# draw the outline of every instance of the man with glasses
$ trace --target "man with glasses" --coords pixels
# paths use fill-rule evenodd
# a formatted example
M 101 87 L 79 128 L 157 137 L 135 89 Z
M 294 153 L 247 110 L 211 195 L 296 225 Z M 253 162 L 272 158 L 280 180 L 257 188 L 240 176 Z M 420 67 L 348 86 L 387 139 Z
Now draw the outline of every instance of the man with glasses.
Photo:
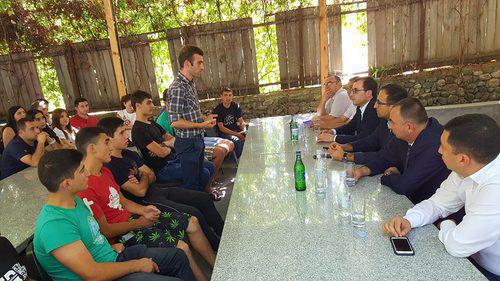
M 380 90 L 374 106 L 378 117 L 384 120 L 380 122 L 378 126 L 372 134 L 356 141 L 344 144 L 332 143 L 329 147 L 329 151 L 333 159 L 351 162 L 358 164 L 365 164 L 377 154 L 377 152 L 389 143 L 392 136 L 387 124 L 390 111 L 394 104 L 407 97 L 407 91 L 399 85 L 393 84 L 389 84 L 382 87 Z
M 425 108 L 417 98 L 406 98 L 393 105 L 388 123 L 390 129 L 396 138 L 393 142 L 377 153 L 378 154 L 364 166 L 354 169 L 354 176 L 356 181 L 365 176 L 373 176 L 383 173 L 381 183 L 389 187 L 398 194 L 405 195 L 415 204 L 430 197 L 451 172 L 446 167 L 438 152 L 443 126 L 434 118 L 428 118 Z
M 326 128 L 331 129 L 339 127 L 345 124 L 355 115 L 356 109 L 349 97 L 349 96 L 346 90 L 342 88 L 342 83 L 339 76 L 330 74 L 326 79 L 323 85 L 322 97 L 321 98 L 320 103 L 317 108 L 317 114 L 313 121 L 314 125 L 324 129 Z
M 322 131 L 318 136 L 318 142 L 332 142 L 334 141 L 341 144 L 352 142 L 370 135 L 376 128 L 380 121 L 375 110 L 374 106 L 378 91 L 378 86 L 376 81 L 371 77 L 363 77 L 356 80 L 350 90 L 349 96 L 351 100 L 356 107 L 356 112 L 353 118 L 345 125 L 337 129 Z

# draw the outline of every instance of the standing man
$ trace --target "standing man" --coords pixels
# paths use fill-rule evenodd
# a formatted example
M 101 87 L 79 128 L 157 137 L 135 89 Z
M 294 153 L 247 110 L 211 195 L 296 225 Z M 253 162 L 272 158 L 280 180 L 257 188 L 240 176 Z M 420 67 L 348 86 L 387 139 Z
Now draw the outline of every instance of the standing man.
M 76 115 L 70 118 L 70 123 L 72 127 L 78 130 L 79 130 L 85 127 L 96 127 L 98 122 L 98 120 L 96 117 L 89 115 L 89 103 L 87 99 L 83 98 L 77 98 L 74 103 L 74 106 L 76 111 Z
M 204 142 L 203 140 L 205 129 L 214 127 L 216 123 L 215 115 L 211 114 L 204 117 L 201 112 L 196 88 L 193 79 L 196 77 L 200 77 L 204 69 L 203 52 L 199 47 L 187 45 L 181 49 L 178 59 L 180 66 L 180 71 L 177 77 L 167 91 L 166 97 L 169 109 L 169 116 L 176 134 L 174 148 L 177 153 L 181 163 L 183 182 L 185 186 L 200 186 L 203 173 L 204 153 Z

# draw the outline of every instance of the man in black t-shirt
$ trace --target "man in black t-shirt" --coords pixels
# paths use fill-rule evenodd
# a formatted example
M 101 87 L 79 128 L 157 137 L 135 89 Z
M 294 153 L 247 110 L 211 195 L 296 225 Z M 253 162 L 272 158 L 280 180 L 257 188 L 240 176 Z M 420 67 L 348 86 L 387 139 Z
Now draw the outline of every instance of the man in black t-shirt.
M 152 116 L 154 107 L 151 95 L 142 91 L 138 91 L 132 94 L 132 105 L 136 112 L 137 118 L 132 129 L 132 138 L 144 157 L 146 164 L 154 170 L 158 182 L 182 182 L 183 178 L 180 161 L 173 151 L 175 138 L 169 134 L 159 125 L 156 122 L 147 120 Z M 186 188 L 201 191 L 206 190 L 210 191 L 209 183 L 215 172 L 215 167 L 211 162 L 205 161 L 200 186 L 183 186 Z
M 221 102 L 218 106 L 213 109 L 213 114 L 217 114 L 217 124 L 219 132 L 220 137 L 231 140 L 236 145 L 234 150 L 238 158 L 240 158 L 242 152 L 246 134 L 245 125 L 243 118 L 243 114 L 239 104 L 233 102 L 233 94 L 232 90 L 228 88 L 224 88 L 221 94 Z
M 21 263 L 21 259 L 16 250 L 8 239 L 4 237 L 0 236 L 0 280 L 28 280 L 28 275 L 27 268 Z
M 155 184 L 156 180 L 155 173 L 146 165 L 141 157 L 135 152 L 127 150 L 129 139 L 129 133 L 123 120 L 116 117 L 108 117 L 100 120 L 97 126 L 101 129 L 110 137 L 111 157 L 111 162 L 104 164 L 111 172 L 117 184 L 119 185 L 124 196 L 133 201 L 140 204 L 149 203 L 158 203 L 164 205 L 165 207 L 172 208 L 179 212 L 183 212 L 197 217 L 204 233 L 215 251 L 217 251 L 220 240 L 217 235 L 221 236 L 224 222 L 216 209 L 209 194 L 202 192 L 173 187 L 163 188 L 159 188 L 160 184 Z M 211 226 L 215 231 L 210 230 Z
M 35 122 L 22 117 L 18 122 L 17 120 L 18 133 L 6 147 L 2 156 L 1 177 L 3 179 L 11 175 L 21 171 L 29 167 L 36 167 L 42 155 L 46 149 L 45 143 L 48 138 L 48 134 L 40 131 Z

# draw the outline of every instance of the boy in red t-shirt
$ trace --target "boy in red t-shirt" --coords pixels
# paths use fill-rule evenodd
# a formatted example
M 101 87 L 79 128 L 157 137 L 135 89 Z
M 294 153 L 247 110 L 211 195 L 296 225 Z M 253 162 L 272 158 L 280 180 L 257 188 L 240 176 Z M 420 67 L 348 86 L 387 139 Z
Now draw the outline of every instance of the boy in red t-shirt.
M 153 205 L 143 206 L 121 196 L 120 188 L 116 183 L 111 173 L 103 164 L 111 161 L 111 152 L 109 146 L 109 137 L 100 129 L 96 127 L 88 127 L 82 129 L 76 136 L 76 145 L 79 151 L 85 155 L 85 169 L 89 172 L 88 183 L 88 189 L 77 194 L 90 209 L 105 237 L 112 241 L 118 239 L 127 246 L 138 244 L 144 244 L 150 247 L 177 247 L 185 251 L 196 280 L 206 280 L 205 276 L 194 260 L 189 247 L 183 240 L 188 237 L 193 248 L 213 267 L 215 262 L 215 255 L 196 218 L 164 207 L 160 209 Z
M 94 116 L 89 115 L 89 104 L 87 99 L 83 98 L 77 98 L 74 103 L 75 109 L 77 114 L 70 118 L 70 123 L 72 127 L 78 130 L 79 130 L 85 127 L 96 127 L 98 122 L 98 118 Z

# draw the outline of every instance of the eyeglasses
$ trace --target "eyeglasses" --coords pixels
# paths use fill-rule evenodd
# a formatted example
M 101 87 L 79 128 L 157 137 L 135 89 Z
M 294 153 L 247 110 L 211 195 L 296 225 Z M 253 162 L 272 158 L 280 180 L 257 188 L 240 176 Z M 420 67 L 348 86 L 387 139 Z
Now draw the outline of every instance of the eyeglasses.
M 361 89 L 351 88 L 349 91 L 349 93 L 352 93 L 357 94 L 361 92 L 365 92 L 366 91 L 365 89 Z
M 377 98 L 376 103 L 380 105 L 390 106 L 393 104 L 391 103 L 386 103 L 382 102 L 378 99 Z

